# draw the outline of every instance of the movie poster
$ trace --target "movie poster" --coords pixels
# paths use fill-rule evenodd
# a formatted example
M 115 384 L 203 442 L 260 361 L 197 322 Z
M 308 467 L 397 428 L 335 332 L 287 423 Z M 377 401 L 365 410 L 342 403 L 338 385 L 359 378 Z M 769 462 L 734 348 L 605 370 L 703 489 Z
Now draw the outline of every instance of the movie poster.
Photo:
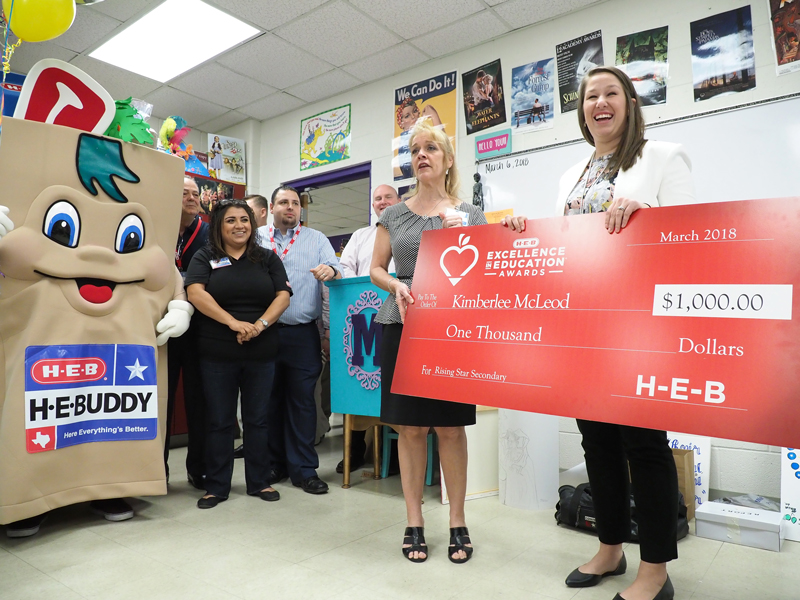
M 616 65 L 630 77 L 643 106 L 662 104 L 666 104 L 668 67 L 668 28 L 667 26 L 618 37 L 616 47 Z
M 554 57 L 512 68 L 512 87 L 510 123 L 514 133 L 523 133 L 553 128 L 554 118 L 555 63 Z
M 412 128 L 419 118 L 429 118 L 433 125 L 442 128 L 448 135 L 454 148 L 456 144 L 457 78 L 456 71 L 436 76 L 396 89 L 394 99 L 395 115 L 392 164 L 394 182 L 413 179 L 410 150 L 408 143 Z
M 219 180 L 237 184 L 246 184 L 245 159 L 245 144 L 243 140 L 216 134 L 208 134 L 208 170 L 211 177 Z
M 777 66 L 777 74 L 782 75 L 800 70 L 800 55 L 798 55 L 798 40 L 800 40 L 800 3 L 796 0 L 792 2 L 785 0 L 767 0 L 769 4 Z
M 722 13 L 690 23 L 694 96 L 695 102 L 706 100 L 720 95 L 742 92 L 756 87 L 756 81 L 751 10 L 749 5 L 741 8 Z
M 556 46 L 556 58 L 557 64 L 561 114 L 572 111 L 577 109 L 578 90 L 581 81 L 588 71 L 597 66 L 604 65 L 601 30 L 599 30 L 563 43 Z
M 323 112 L 301 121 L 300 158 L 300 171 L 305 170 L 350 158 L 351 130 L 350 118 L 351 114 L 351 104 Z
M 466 128 L 466 132 L 468 135 L 506 122 L 506 116 L 501 66 L 500 59 L 462 74 L 462 86 Z

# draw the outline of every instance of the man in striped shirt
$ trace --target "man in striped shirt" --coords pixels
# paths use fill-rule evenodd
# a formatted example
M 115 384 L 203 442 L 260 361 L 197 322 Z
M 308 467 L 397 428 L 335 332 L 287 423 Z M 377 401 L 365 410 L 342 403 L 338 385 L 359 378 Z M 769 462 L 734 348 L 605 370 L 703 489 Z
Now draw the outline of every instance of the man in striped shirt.
M 294 485 L 311 494 L 322 494 L 328 492 L 328 485 L 317 476 L 318 458 L 314 445 L 316 430 L 316 407 L 313 390 L 322 368 L 320 335 L 316 323 L 322 312 L 322 282 L 341 278 L 339 263 L 332 246 L 324 233 L 300 225 L 301 204 L 298 191 L 290 186 L 281 185 L 273 193 L 269 204 L 274 224 L 259 228 L 261 243 L 280 257 L 286 270 L 293 293 L 289 307 L 278 320 L 280 345 L 269 409 L 269 443 L 272 465 L 271 484 L 277 483 L 288 475 Z

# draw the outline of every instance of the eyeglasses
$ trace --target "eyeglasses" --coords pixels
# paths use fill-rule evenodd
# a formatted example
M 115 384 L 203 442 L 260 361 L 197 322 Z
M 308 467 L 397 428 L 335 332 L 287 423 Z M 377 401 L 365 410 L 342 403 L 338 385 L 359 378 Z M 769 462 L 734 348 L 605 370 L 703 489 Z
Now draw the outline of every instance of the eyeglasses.
M 246 201 L 238 199 L 225 199 L 217 203 L 218 206 L 227 206 L 231 205 L 236 206 L 243 206 L 248 205 Z

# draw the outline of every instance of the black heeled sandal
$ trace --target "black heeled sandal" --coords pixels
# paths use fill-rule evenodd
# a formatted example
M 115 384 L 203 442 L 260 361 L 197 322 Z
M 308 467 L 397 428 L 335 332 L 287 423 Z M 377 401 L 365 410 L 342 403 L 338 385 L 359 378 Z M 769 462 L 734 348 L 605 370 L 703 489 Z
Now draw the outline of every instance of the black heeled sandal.
M 416 563 L 422 563 L 427 559 L 429 552 L 424 536 L 424 527 L 406 527 L 404 534 L 403 545 L 410 544 L 408 547 L 402 547 L 402 554 L 410 561 Z M 424 553 L 425 556 L 421 558 L 419 557 L 415 558 L 411 556 L 412 552 Z
M 471 540 L 469 535 L 468 528 L 465 526 L 461 527 L 450 528 L 450 544 L 448 548 L 448 557 L 451 562 L 458 564 L 464 563 L 471 559 L 474 548 L 465 544 L 471 544 Z M 452 556 L 461 550 L 466 553 L 466 558 L 455 558 Z

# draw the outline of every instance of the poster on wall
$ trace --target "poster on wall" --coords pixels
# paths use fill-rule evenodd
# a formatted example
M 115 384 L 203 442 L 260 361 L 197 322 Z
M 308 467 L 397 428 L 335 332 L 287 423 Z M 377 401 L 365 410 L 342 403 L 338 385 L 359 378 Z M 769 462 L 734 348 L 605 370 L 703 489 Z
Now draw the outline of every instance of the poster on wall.
M 350 158 L 351 135 L 351 105 L 347 104 L 318 114 L 301 121 L 300 157 L 300 170 L 306 170 L 344 160 Z
M 593 32 L 565 42 L 556 46 L 556 56 L 561 110 L 561 114 L 576 110 L 580 82 L 587 72 L 596 66 L 604 65 L 601 29 Z
M 690 24 L 691 38 L 693 82 L 695 102 L 703 101 L 721 95 L 743 92 L 756 87 L 756 81 L 751 10 L 749 5 L 695 21 Z
M 768 0 L 772 27 L 774 47 L 777 65 L 777 74 L 782 75 L 800 70 L 800 56 L 797 52 L 800 38 L 800 4 L 796 1 L 787 2 L 787 0 Z
M 408 144 L 412 128 L 419 118 L 429 118 L 433 125 L 442 128 L 448 135 L 454 148 L 456 144 L 457 76 L 455 71 L 413 83 L 395 90 L 394 99 L 394 113 L 395 117 L 392 166 L 394 182 L 413 178 L 410 150 Z
M 643 106 L 662 104 L 666 104 L 668 67 L 668 26 L 658 28 L 622 36 L 617 38 L 615 64 L 630 77 Z
M 238 184 L 231 184 L 207 177 L 201 177 L 186 170 L 185 175 L 193 178 L 197 186 L 200 193 L 200 209 L 199 214 L 203 220 L 210 222 L 210 215 L 211 211 L 216 204 L 224 200 L 237 199 L 242 199 L 245 195 L 245 186 Z
M 787 523 L 785 531 L 786 540 L 800 541 L 800 504 L 800 453 L 797 449 L 783 447 L 781 451 L 781 511 L 783 518 Z
M 524 133 L 552 128 L 554 124 L 555 58 L 551 58 L 529 63 L 512 69 L 512 75 L 511 110 L 510 121 L 513 133 Z
M 211 177 L 219 180 L 237 184 L 246 184 L 245 157 L 245 144 L 243 140 L 216 134 L 208 134 L 208 170 Z
M 500 59 L 492 62 L 462 74 L 462 86 L 466 128 L 466 133 L 469 135 L 506 122 L 506 115 L 501 65 Z

